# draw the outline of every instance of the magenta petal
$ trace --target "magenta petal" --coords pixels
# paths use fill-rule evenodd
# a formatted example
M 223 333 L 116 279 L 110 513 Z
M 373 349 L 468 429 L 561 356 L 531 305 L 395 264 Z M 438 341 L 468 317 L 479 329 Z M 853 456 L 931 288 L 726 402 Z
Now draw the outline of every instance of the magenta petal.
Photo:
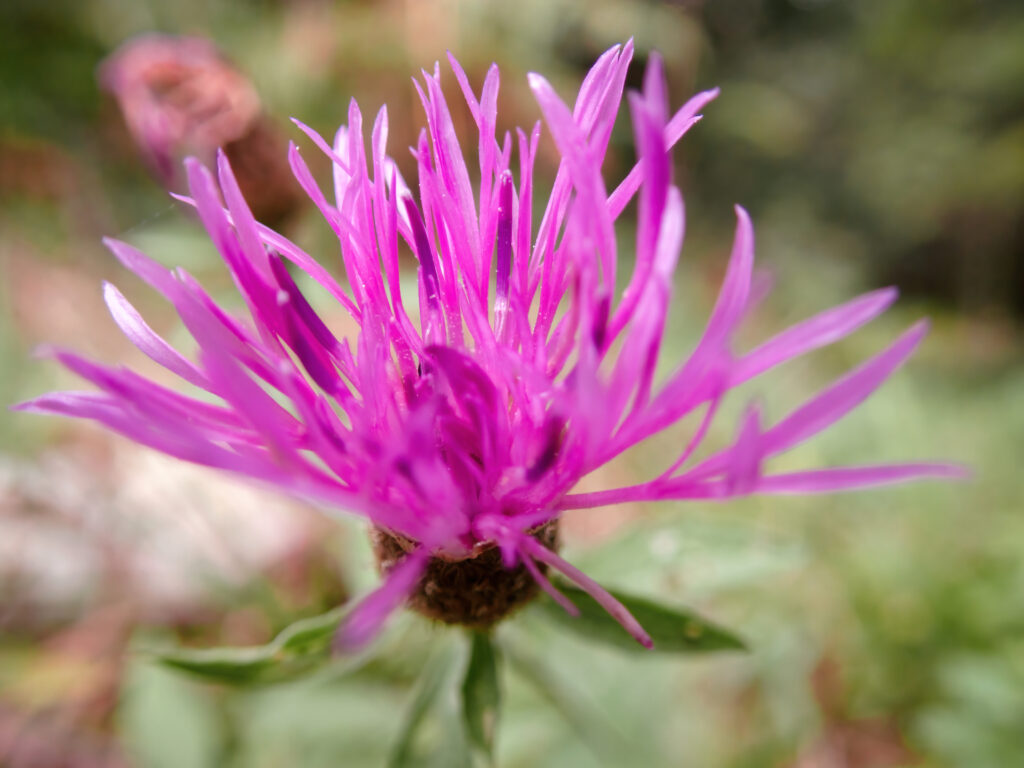
M 336 152 L 323 138 L 319 133 L 298 119 L 292 118 L 292 122 L 309 137 L 320 150 L 349 177 L 352 175 L 347 161 L 340 152 Z
M 358 651 L 377 635 L 386 620 L 411 594 L 423 573 L 429 559 L 428 552 L 422 547 L 407 556 L 390 571 L 382 585 L 361 600 L 344 619 L 337 632 L 334 642 L 334 651 L 344 653 Z
M 569 167 L 573 184 L 583 207 L 581 212 L 586 218 L 591 239 L 591 248 L 595 249 L 601 263 L 605 285 L 615 285 L 616 254 L 613 224 L 605 203 L 606 193 L 598 168 L 594 163 L 583 136 L 573 118 L 572 114 L 544 78 L 532 72 L 528 77 L 530 85 L 541 108 L 558 147 Z
M 761 442 L 765 457 L 775 456 L 812 437 L 840 419 L 870 396 L 910 355 L 926 333 L 928 326 L 926 322 L 920 322 L 906 332 L 886 350 L 862 364 L 827 388 L 773 427 L 764 432 Z M 730 448 L 705 460 L 684 475 L 691 480 L 699 480 L 714 476 L 726 470 L 732 460 Z
M 269 273 L 266 253 L 257 231 L 257 223 L 241 192 L 224 150 L 219 150 L 217 154 L 217 162 L 218 176 L 223 196 L 231 215 L 231 222 L 234 227 L 238 242 L 247 261 L 265 278 L 269 278 Z M 223 218 L 223 208 L 219 205 L 216 210 Z
M 311 256 L 285 237 L 261 224 L 257 224 L 257 229 L 261 242 L 297 265 L 326 290 L 342 305 L 355 320 L 361 320 L 361 313 L 327 270 Z M 174 194 L 171 196 L 192 207 L 196 207 L 196 202 L 190 197 Z M 225 211 L 228 221 L 234 224 L 229 212 Z
M 296 454 L 295 442 L 291 437 L 289 425 L 295 420 L 234 361 L 203 351 L 200 357 L 210 379 L 215 385 L 219 394 L 238 412 L 244 414 L 253 427 L 266 439 L 270 447 L 284 460 L 291 460 Z
M 27 412 L 56 414 L 94 420 L 111 430 L 139 443 L 179 459 L 201 465 L 270 480 L 265 464 L 255 462 L 195 436 L 188 430 L 169 431 L 139 418 L 137 414 L 129 412 L 117 398 L 94 393 L 58 392 L 42 396 L 31 401 L 17 405 L 13 409 Z
M 710 340 L 724 339 L 733 330 L 745 311 L 750 291 L 753 271 L 754 243 L 753 227 L 748 214 L 742 207 L 736 205 L 737 225 L 733 248 L 724 281 L 717 301 L 705 332 L 705 338 L 710 344 Z
M 209 382 L 199 369 L 174 349 L 161 337 L 152 330 L 138 312 L 111 283 L 104 283 L 104 298 L 116 323 L 133 344 L 153 360 L 192 384 L 205 389 L 209 388 Z
M 732 458 L 727 486 L 729 495 L 743 495 L 751 492 L 756 488 L 760 471 L 762 454 L 760 424 L 760 408 L 756 403 L 749 406 L 742 420 L 738 436 L 732 450 Z
M 52 392 L 12 406 L 12 410 L 33 413 L 53 413 L 95 419 L 99 420 L 103 416 L 123 413 L 122 404 L 106 393 L 68 391 L 66 392 Z
M 920 479 L 968 479 L 971 473 L 965 468 L 958 465 L 942 463 L 909 463 L 872 466 L 820 469 L 762 477 L 757 483 L 756 492 L 767 494 L 794 494 L 829 493 L 859 489 Z
M 290 275 L 280 258 L 271 255 L 270 264 L 272 273 L 279 287 L 287 293 L 291 305 L 304 324 L 316 338 L 320 345 L 332 353 L 340 349 L 341 344 L 308 302 Z
M 831 344 L 845 337 L 886 310 L 896 300 L 898 293 L 895 288 L 885 288 L 864 295 L 844 304 L 821 313 L 788 329 L 741 358 L 732 373 L 730 381 L 735 386 L 781 363 L 817 348 Z
M 170 270 L 150 258 L 129 244 L 110 238 L 104 238 L 103 242 L 124 266 L 164 296 L 173 302 L 173 296 L 176 291 L 176 282 Z
M 653 648 L 653 642 L 648 634 L 624 606 L 595 581 L 532 538 L 525 536 L 520 539 L 520 545 L 528 555 L 560 571 L 588 593 L 642 645 L 648 648 Z
M 764 443 L 770 456 L 779 453 L 807 439 L 832 424 L 866 399 L 907 359 L 928 331 L 928 322 L 921 321 L 906 332 L 890 347 L 839 380 L 764 434 Z
M 670 149 L 700 119 L 697 113 L 704 106 L 718 96 L 720 90 L 716 88 L 696 95 L 682 107 L 676 113 L 665 128 L 665 140 Z M 617 218 L 644 182 L 641 164 L 637 163 L 627 176 L 608 198 L 608 207 L 613 219 Z
M 579 610 L 575 604 L 552 584 L 548 578 L 540 571 L 533 559 L 529 554 L 521 554 L 520 559 L 532 577 L 538 584 L 544 592 L 548 594 L 553 600 L 569 614 L 575 617 L 579 616 Z

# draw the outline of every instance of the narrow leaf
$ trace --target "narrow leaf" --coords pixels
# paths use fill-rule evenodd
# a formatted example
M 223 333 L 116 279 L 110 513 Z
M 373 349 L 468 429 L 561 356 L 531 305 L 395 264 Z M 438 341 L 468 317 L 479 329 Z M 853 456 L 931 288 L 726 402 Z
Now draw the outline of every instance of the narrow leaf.
M 238 685 L 263 684 L 290 680 L 312 671 L 324 664 L 329 658 L 332 638 L 341 620 L 348 611 L 348 606 L 343 606 L 324 614 L 295 622 L 284 629 L 269 643 L 263 646 L 241 647 L 223 647 L 203 649 L 179 649 L 155 653 L 157 661 L 167 666 L 184 671 L 210 682 Z
M 498 672 L 498 653 L 489 635 L 483 632 L 472 631 L 470 655 L 462 685 L 462 711 L 467 734 L 473 747 L 485 755 L 489 763 L 493 765 L 494 741 L 499 713 L 501 694 Z
M 274 658 L 269 646 L 236 648 L 226 647 L 203 649 L 181 649 L 158 655 L 157 660 L 166 666 L 183 671 L 203 679 L 208 682 L 235 685 L 246 685 L 260 683 L 273 682 L 291 677 L 290 673 L 279 677 L 283 667 Z
M 651 637 L 654 651 L 663 652 L 689 653 L 745 649 L 745 644 L 736 635 L 707 621 L 687 610 L 662 604 L 650 599 L 637 597 L 609 590 L 614 597 L 624 605 Z M 567 583 L 559 582 L 558 587 L 579 609 L 579 617 L 572 617 L 553 601 L 545 597 L 538 601 L 538 607 L 550 618 L 560 623 L 563 627 L 584 637 L 632 651 L 646 653 L 647 649 L 639 645 L 633 637 L 586 592 Z

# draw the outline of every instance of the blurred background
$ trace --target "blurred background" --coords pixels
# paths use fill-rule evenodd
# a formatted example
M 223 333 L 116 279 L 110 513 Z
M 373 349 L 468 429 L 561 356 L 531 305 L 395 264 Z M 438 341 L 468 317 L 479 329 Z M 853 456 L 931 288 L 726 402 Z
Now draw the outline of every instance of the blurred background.
M 453 50 L 478 88 L 491 60 L 502 66 L 499 129 L 532 125 L 539 115 L 524 81 L 529 70 L 544 72 L 567 99 L 600 51 L 631 36 L 636 40 L 635 86 L 650 50 L 664 55 L 675 107 L 696 90 L 720 85 L 723 93 L 676 151 L 676 178 L 688 200 L 688 230 L 665 360 L 686 355 L 713 300 L 731 240 L 733 202 L 752 211 L 760 261 L 776 286 L 747 329 L 749 344 L 861 291 L 894 283 L 904 292 L 899 306 L 851 338 L 749 386 L 776 416 L 870 354 L 921 315 L 933 317 L 933 332 L 909 366 L 840 426 L 784 459 L 786 466 L 948 457 L 976 468 L 970 484 L 911 486 L 836 497 L 752 499 L 722 507 L 671 504 L 586 512 L 565 522 L 568 557 L 605 583 L 693 607 L 745 636 L 751 653 L 688 657 L 624 655 L 556 632 L 529 608 L 506 629 L 551 674 L 546 697 L 511 670 L 497 748 L 499 766 L 644 766 L 839 768 L 900 766 L 990 768 L 1024 765 L 1024 348 L 1024 6 L 1016 0 L 590 0 L 518 0 L 513 4 L 446 0 L 178 0 L 4 0 L 0 15 L 0 398 L 6 404 L 77 382 L 30 354 L 43 341 L 154 372 L 116 329 L 102 304 L 101 281 L 112 280 L 173 343 L 184 336 L 171 311 L 102 249 L 103 235 L 126 239 L 169 265 L 184 265 L 230 303 L 230 282 L 195 220 L 165 193 L 179 184 L 175 147 L 138 147 L 128 92 L 99 64 L 129 38 L 147 32 L 195 35 L 213 40 L 209 78 L 164 67 L 147 84 L 157 98 L 211 98 L 180 143 L 201 154 L 210 141 L 226 144 L 259 214 L 332 266 L 331 234 L 292 186 L 283 162 L 289 138 L 301 144 L 323 183 L 331 170 L 286 118 L 295 116 L 330 136 L 356 97 L 367 117 L 389 104 L 392 154 L 414 179 L 407 152 L 423 121 L 409 77 Z M 409 615 L 393 623 L 377 660 L 354 671 L 330 668 L 297 682 L 240 691 L 201 684 L 148 662 L 145 648 L 168 642 L 199 646 L 264 643 L 290 621 L 329 609 L 376 581 L 361 527 L 141 449 L 92 426 L 0 411 L 0 766 L 381 766 L 424 658 L 445 633 Z M 605 180 L 615 182 L 632 164 L 630 127 L 624 113 L 614 137 Z M 666 447 L 655 444 L 607 470 L 595 483 L 627 482 Z M 417 764 L 447 766 L 441 722 L 418 744 Z M 743 394 L 719 420 L 722 439 L 730 434 Z M 542 173 L 550 180 L 554 149 L 545 142 Z M 618 733 L 619 747 L 609 752 L 601 733 Z

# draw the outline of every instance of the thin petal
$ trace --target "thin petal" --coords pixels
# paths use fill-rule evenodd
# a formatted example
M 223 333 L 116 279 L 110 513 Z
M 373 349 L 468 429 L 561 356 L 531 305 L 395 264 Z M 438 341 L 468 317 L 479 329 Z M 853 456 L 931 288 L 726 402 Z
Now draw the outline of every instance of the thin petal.
M 762 450 L 760 443 L 760 407 L 755 402 L 748 407 L 741 422 L 739 433 L 732 449 L 732 460 L 728 482 L 728 492 L 732 495 L 745 495 L 755 490 L 761 469 Z
M 428 552 L 422 547 L 408 555 L 390 571 L 382 585 L 359 602 L 348 615 L 339 628 L 334 641 L 334 651 L 339 652 L 353 652 L 363 647 L 378 634 L 387 618 L 406 600 L 415 588 L 426 567 L 429 557 Z
M 863 295 L 842 305 L 827 310 L 786 330 L 739 359 L 730 377 L 730 385 L 735 386 L 781 363 L 842 339 L 886 310 L 897 299 L 898 291 L 894 288 L 883 288 Z
M 125 298 L 116 287 L 109 283 L 104 283 L 104 299 L 116 323 L 133 344 L 154 361 L 191 383 L 203 389 L 209 389 L 209 382 L 196 366 L 178 352 L 149 326 L 134 307 Z
M 578 617 L 580 614 L 579 610 L 575 604 L 551 583 L 549 579 L 542 573 L 532 558 L 527 554 L 522 554 L 520 558 L 525 567 L 544 592 L 546 593 L 571 616 Z
M 560 571 L 588 593 L 642 645 L 648 648 L 653 648 L 653 642 L 648 634 L 624 606 L 595 581 L 529 536 L 523 536 L 520 541 L 521 547 L 532 557 Z
M 719 95 L 719 89 L 715 88 L 698 94 L 693 97 L 678 110 L 665 128 L 665 140 L 668 148 L 672 148 L 688 130 L 701 119 L 697 112 Z M 608 198 L 608 208 L 613 219 L 617 219 L 644 182 L 643 166 L 638 162 L 626 177 Z
M 928 321 L 921 321 L 913 326 L 884 351 L 847 374 L 764 434 L 764 443 L 769 455 L 777 454 L 813 436 L 837 421 L 865 400 L 911 355 L 928 331 Z
M 794 494 L 827 493 L 860 489 L 923 479 L 968 479 L 971 473 L 962 466 L 945 463 L 907 463 L 885 465 L 818 469 L 763 477 L 757 482 L 756 492 L 766 494 Z

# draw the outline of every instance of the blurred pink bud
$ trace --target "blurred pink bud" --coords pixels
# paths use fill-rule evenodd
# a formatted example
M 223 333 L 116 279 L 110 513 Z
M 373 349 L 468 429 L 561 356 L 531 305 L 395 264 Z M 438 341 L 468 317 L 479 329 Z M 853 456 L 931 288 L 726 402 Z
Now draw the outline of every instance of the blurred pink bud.
M 191 155 L 210 165 L 221 147 L 239 170 L 239 184 L 260 217 L 271 220 L 282 218 L 294 209 L 298 196 L 283 156 L 284 141 L 263 111 L 258 93 L 250 81 L 227 60 L 211 41 L 201 38 L 149 34 L 127 41 L 101 64 L 98 75 L 102 87 L 114 95 L 132 137 L 156 175 L 166 187 L 180 191 L 185 186 L 181 160 Z

